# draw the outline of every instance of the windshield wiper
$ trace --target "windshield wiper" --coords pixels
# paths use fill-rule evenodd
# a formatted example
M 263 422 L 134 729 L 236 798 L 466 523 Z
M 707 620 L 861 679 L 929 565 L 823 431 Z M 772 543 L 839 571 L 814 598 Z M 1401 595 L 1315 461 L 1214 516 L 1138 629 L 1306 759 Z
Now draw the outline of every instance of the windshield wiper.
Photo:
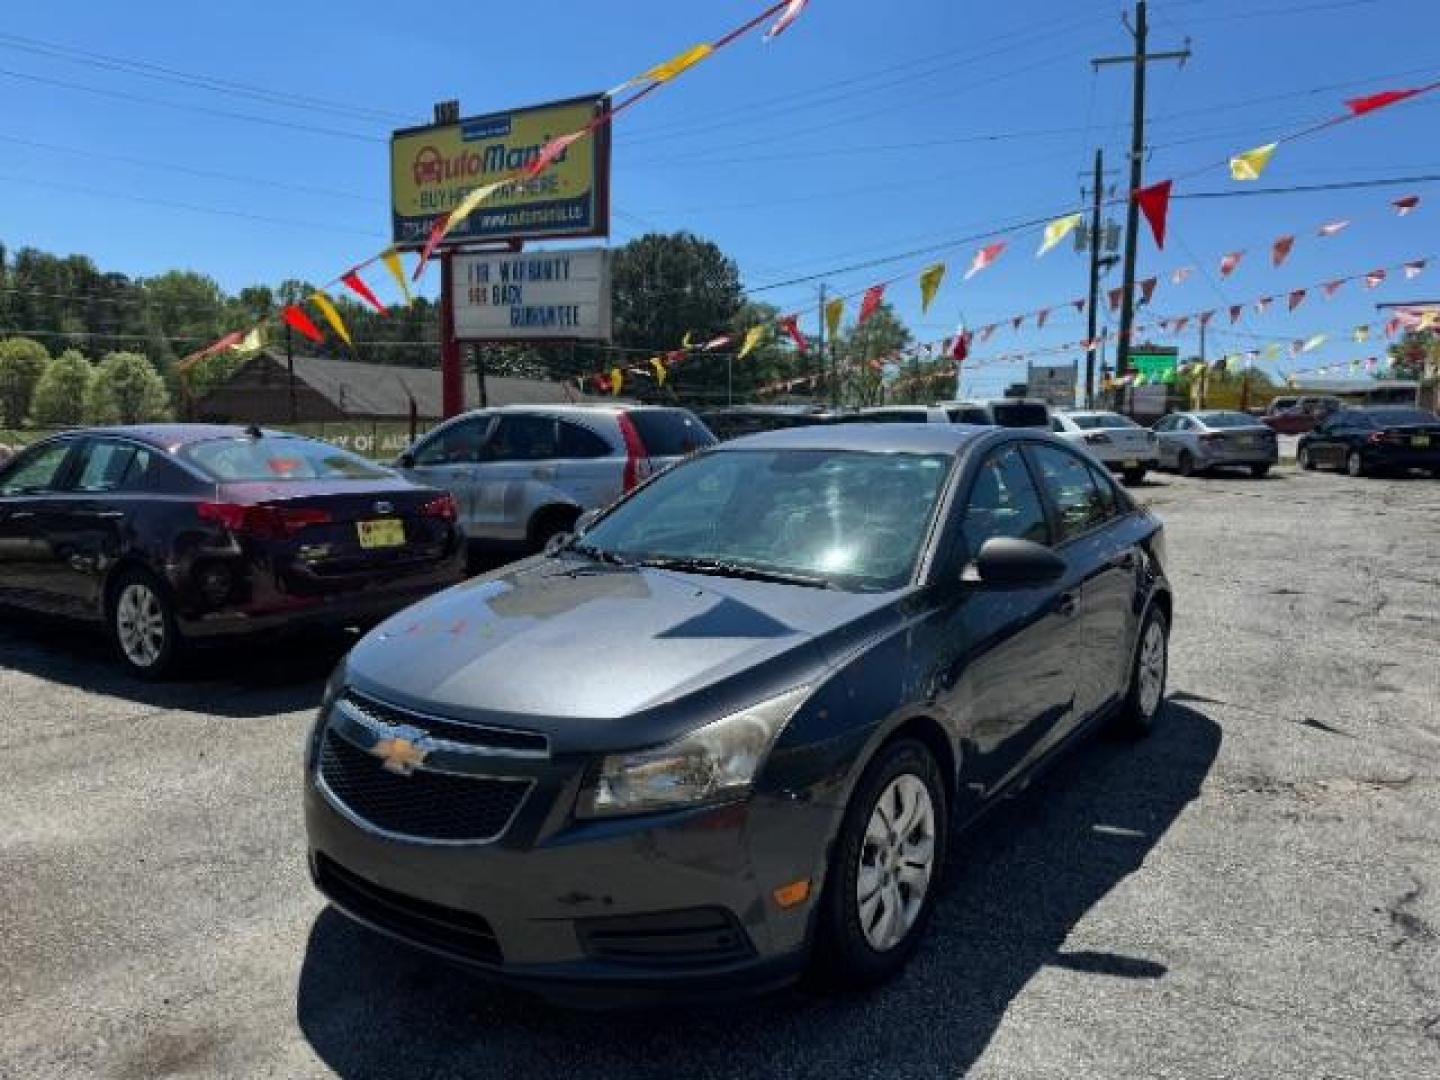
M 829 589 L 835 587 L 833 582 L 821 577 L 761 568 L 746 564 L 705 558 L 655 557 L 639 559 L 633 565 L 651 568 L 752 580 L 789 584 L 807 587 Z
M 565 545 L 557 550 L 556 554 L 565 551 L 572 551 L 595 562 L 630 568 L 636 565 L 617 554 L 598 547 L 594 545 L 581 542 L 577 540 Z

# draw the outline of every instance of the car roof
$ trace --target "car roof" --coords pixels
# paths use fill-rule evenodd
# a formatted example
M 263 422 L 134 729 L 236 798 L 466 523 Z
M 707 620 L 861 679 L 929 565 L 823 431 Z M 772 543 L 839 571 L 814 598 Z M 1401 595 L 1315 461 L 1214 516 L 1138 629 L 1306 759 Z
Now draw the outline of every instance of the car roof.
M 70 435 L 103 436 L 118 436 L 145 442 L 161 448 L 165 448 L 218 439 L 252 437 L 257 429 L 267 437 L 307 437 L 296 433 L 266 429 L 258 429 L 250 425 L 212 424 L 207 423 L 152 423 L 144 424 L 77 428 L 64 433 Z
M 713 452 L 725 452 L 735 449 L 809 450 L 956 454 L 975 440 L 1002 430 L 1017 430 L 965 424 L 910 424 L 837 423 L 832 424 L 790 428 L 748 435 L 723 444 Z

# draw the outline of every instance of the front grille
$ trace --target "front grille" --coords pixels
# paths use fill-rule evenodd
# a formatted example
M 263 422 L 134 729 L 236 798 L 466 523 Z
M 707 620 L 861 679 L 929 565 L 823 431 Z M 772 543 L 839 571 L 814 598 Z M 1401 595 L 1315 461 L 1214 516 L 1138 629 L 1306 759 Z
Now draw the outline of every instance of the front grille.
M 576 932 L 585 954 L 593 959 L 647 966 L 699 966 L 737 961 L 753 955 L 753 947 L 747 935 L 728 911 L 720 908 L 699 908 L 632 916 L 618 916 L 576 920 Z
M 481 842 L 495 839 L 503 832 L 530 788 L 531 780 L 464 776 L 419 770 L 405 777 L 384 769 L 380 761 L 332 732 L 325 733 L 320 755 L 319 776 L 333 797 L 357 817 L 386 832 L 419 839 L 456 842 Z
M 518 730 L 483 726 L 420 714 L 386 704 L 348 689 L 342 697 L 343 701 L 367 717 L 391 726 L 411 726 L 420 728 L 433 738 L 479 748 L 515 751 L 542 755 L 548 753 L 548 739 L 542 734 Z
M 339 905 L 358 917 L 405 938 L 463 958 L 486 963 L 500 964 L 503 959 L 496 935 L 487 920 L 478 915 L 391 891 L 359 877 L 318 852 L 315 857 L 317 882 L 322 891 Z

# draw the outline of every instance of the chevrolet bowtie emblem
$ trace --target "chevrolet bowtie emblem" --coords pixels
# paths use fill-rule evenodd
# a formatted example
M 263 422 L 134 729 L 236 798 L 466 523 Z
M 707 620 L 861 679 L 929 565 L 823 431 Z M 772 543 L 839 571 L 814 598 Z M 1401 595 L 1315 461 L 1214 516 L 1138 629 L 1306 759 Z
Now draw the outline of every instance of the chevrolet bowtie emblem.
M 408 776 L 427 759 L 429 751 L 410 738 L 398 735 L 382 738 L 370 748 L 369 752 L 380 759 L 384 769 L 401 776 Z

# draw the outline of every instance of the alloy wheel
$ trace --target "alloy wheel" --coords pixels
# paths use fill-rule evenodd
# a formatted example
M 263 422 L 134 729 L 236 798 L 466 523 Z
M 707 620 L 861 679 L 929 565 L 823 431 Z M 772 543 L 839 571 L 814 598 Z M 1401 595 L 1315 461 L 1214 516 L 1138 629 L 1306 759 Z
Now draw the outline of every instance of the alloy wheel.
M 117 601 L 115 620 L 118 641 L 127 659 L 139 668 L 149 668 L 155 665 L 163 654 L 167 631 L 165 616 L 160 599 L 149 585 L 139 581 L 132 581 L 123 588 Z
M 856 890 L 861 927 L 869 945 L 878 952 L 889 951 L 905 940 L 923 909 L 930 885 L 936 854 L 936 824 L 934 804 L 924 780 L 912 773 L 901 773 L 885 788 L 872 811 L 860 851 Z
M 1152 620 L 1147 627 L 1142 643 L 1138 666 L 1138 703 L 1141 714 L 1147 718 L 1153 716 L 1160 703 L 1165 681 L 1166 669 L 1166 641 L 1163 627 L 1158 620 Z

